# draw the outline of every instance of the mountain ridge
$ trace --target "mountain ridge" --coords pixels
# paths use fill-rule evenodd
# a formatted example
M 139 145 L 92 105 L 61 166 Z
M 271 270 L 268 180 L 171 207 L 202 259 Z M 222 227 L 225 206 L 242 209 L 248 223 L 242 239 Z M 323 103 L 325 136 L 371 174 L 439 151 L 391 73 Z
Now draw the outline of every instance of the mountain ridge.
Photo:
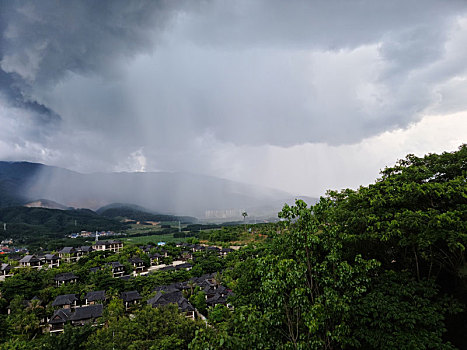
M 0 201 L 0 206 L 8 206 L 10 202 L 20 206 L 39 199 L 46 199 L 67 207 L 97 209 L 113 203 L 130 203 L 158 213 L 194 216 L 198 218 L 214 218 L 218 216 L 223 219 L 237 218 L 242 219 L 240 211 L 247 211 L 250 216 L 265 217 L 276 217 L 283 204 L 293 202 L 296 197 L 282 191 L 236 182 L 207 175 L 173 172 L 139 172 L 95 173 L 85 174 L 62 168 L 37 163 L 23 162 L 0 162 L 0 190 L 8 196 L 8 200 Z M 307 197 L 311 203 L 314 198 Z

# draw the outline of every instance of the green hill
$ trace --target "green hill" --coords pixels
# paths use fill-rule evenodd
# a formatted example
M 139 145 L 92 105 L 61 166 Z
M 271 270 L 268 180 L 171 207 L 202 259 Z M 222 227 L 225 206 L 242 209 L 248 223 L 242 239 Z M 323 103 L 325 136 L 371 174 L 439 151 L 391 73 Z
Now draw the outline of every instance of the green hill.
M 108 230 L 119 231 L 125 229 L 127 226 L 117 220 L 110 218 L 101 216 L 94 212 L 87 209 L 63 210 L 40 208 L 30 208 L 17 206 L 17 207 L 0 208 L 0 224 L 6 223 L 7 230 L 0 231 L 0 237 L 7 237 L 12 238 L 16 241 L 26 243 L 33 242 L 50 238 L 61 238 L 66 234 L 83 230 L 91 231 L 102 230 Z

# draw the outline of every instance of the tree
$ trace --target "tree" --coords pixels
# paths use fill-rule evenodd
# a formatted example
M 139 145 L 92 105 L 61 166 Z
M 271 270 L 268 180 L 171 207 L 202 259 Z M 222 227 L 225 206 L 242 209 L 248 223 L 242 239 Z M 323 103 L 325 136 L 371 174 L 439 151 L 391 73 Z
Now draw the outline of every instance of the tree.
M 203 325 L 195 321 L 190 320 L 179 314 L 178 307 L 175 305 L 159 308 L 153 308 L 148 305 L 139 311 L 135 312 L 134 317 L 122 317 L 118 319 L 112 319 L 107 323 L 106 327 L 100 329 L 90 336 L 86 344 L 87 348 L 107 350 L 116 349 L 140 350 L 159 349 L 174 349 L 187 348 L 188 344 L 195 336 L 195 331 Z
M 246 231 L 246 218 L 248 215 L 246 211 L 243 211 L 242 214 L 244 221 L 245 229 Z

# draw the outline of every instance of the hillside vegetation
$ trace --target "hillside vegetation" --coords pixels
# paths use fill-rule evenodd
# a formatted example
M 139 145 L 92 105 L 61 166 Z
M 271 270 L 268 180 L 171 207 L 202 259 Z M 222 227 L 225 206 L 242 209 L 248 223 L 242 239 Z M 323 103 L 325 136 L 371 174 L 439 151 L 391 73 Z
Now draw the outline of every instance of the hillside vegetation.
M 87 209 L 65 210 L 39 208 L 17 207 L 9 207 L 5 208 L 0 208 L 0 224 L 7 223 L 7 231 L 0 230 L 0 237 L 7 238 L 12 238 L 18 243 L 32 243 L 52 239 L 62 238 L 66 234 L 83 230 L 92 231 L 110 230 L 119 231 L 128 227 L 126 225 L 117 220 L 101 216 L 94 212 Z
M 203 349 L 217 343 L 214 348 L 248 349 L 253 343 L 255 348 L 298 349 L 339 349 L 343 348 L 386 349 L 435 349 L 465 348 L 467 341 L 467 321 L 465 309 L 467 294 L 465 250 L 467 240 L 467 146 L 463 145 L 457 152 L 428 155 L 422 158 L 411 155 L 382 172 L 382 177 L 373 184 L 356 190 L 331 191 L 314 206 L 309 207 L 301 200 L 293 206 L 285 206 L 279 216 L 285 220 L 280 231 L 271 234 L 272 241 L 235 264 L 228 274 L 235 291 L 235 311 L 229 314 L 214 327 L 198 332 L 193 348 Z
M 261 234 L 261 239 L 225 256 L 199 255 L 193 260 L 196 266 L 189 272 L 185 270 L 178 281 L 206 273 L 219 272 L 214 277 L 235 294 L 227 300 L 234 308 L 219 305 L 206 309 L 204 293 L 196 293 L 191 296 L 196 307 L 203 307 L 207 317 L 206 323 L 196 322 L 189 323 L 177 316 L 175 309 L 164 309 L 161 314 L 143 305 L 136 307 L 133 316 L 104 317 L 102 327 L 68 329 L 62 334 L 52 337 L 38 335 L 38 327 L 31 328 L 27 317 L 1 316 L 0 338 L 7 344 L 2 348 L 43 349 L 182 349 L 435 349 L 465 349 L 467 342 L 467 269 L 465 248 L 467 244 L 467 145 L 463 145 L 455 152 L 418 157 L 411 155 L 382 171 L 381 176 L 375 183 L 355 190 L 331 191 L 311 207 L 300 199 L 292 206 L 285 205 L 279 215 L 281 222 L 262 226 L 250 232 L 247 226 L 200 232 L 200 236 L 212 241 L 229 242 L 238 237 Z M 8 305 L 20 305 L 21 296 L 28 298 L 56 293 L 43 277 L 47 272 L 26 271 L 10 278 L 1 288 L 0 306 L 4 312 Z M 137 290 L 147 298 L 154 296 L 156 286 L 176 281 L 168 272 L 152 277 L 138 277 L 127 282 L 107 277 L 105 290 Z M 92 287 L 86 278 L 72 288 L 83 290 L 105 287 L 99 279 Z M 120 259 L 124 263 L 135 254 L 144 254 L 135 247 L 127 247 Z M 115 342 L 113 336 L 126 335 Z M 167 245 L 168 250 L 182 249 Z M 78 273 L 77 266 L 67 266 Z

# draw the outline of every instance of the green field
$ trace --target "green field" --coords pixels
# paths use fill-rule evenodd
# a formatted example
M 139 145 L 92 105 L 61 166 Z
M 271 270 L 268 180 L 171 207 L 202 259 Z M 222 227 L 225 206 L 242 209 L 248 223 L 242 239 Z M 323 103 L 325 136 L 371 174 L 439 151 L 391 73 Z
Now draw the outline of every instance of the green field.
M 147 236 L 129 237 L 123 238 L 122 241 L 125 242 L 137 244 L 147 244 L 148 242 L 152 242 L 156 243 L 161 241 L 166 242 L 179 242 L 186 241 L 186 238 L 175 238 L 174 239 L 173 234 L 166 234 L 162 235 L 153 235 Z

